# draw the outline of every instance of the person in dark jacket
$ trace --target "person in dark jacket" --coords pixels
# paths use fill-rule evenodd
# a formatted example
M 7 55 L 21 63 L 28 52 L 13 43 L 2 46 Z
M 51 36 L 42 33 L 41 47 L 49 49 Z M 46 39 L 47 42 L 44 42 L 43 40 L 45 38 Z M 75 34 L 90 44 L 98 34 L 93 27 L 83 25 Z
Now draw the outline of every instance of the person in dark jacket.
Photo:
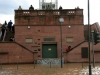
M 8 22 L 8 27 L 9 31 L 11 31 L 12 25 L 13 24 L 11 20 Z
M 7 24 L 6 20 L 4 24 L 7 25 Z
M 34 7 L 31 5 L 29 8 L 29 10 L 34 10 Z
M 8 25 L 6 20 L 4 23 L 4 24 L 7 30 L 7 25 Z
M 59 10 L 62 10 L 62 6 L 61 7 L 60 5 Z
M 66 49 L 66 51 L 69 51 L 71 48 L 71 46 L 68 46 Z
M 19 6 L 18 10 L 22 10 L 21 6 Z

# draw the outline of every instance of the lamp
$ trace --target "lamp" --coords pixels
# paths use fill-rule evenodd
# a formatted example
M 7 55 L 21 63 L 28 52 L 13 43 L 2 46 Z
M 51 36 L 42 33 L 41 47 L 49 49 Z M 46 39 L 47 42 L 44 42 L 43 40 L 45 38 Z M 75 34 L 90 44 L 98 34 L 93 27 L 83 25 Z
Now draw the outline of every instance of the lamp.
M 69 28 L 71 28 L 70 24 L 68 27 Z
M 30 26 L 28 26 L 28 29 L 30 29 Z
M 61 41 L 61 45 L 60 43 L 61 47 L 61 69 L 62 67 L 62 22 L 64 22 L 64 19 L 63 18 L 59 18 L 60 26 L 60 34 L 61 40 L 60 38 Z

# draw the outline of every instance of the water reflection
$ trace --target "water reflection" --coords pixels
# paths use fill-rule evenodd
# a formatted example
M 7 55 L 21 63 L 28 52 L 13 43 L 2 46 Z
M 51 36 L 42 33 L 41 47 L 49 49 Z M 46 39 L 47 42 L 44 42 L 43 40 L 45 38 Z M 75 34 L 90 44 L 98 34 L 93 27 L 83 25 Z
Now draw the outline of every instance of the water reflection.
M 51 64 L 51 67 L 50 64 L 47 64 L 43 65 L 45 64 L 41 65 L 43 64 L 39 65 L 41 64 L 36 64 L 34 69 L 34 64 L 19 64 L 18 66 L 18 70 L 16 65 L 2 65 L 2 68 L 0 70 L 0 75 L 89 75 L 88 68 L 88 63 L 84 63 L 82 67 L 82 63 L 67 63 L 69 64 L 64 64 L 62 69 L 60 65 L 61 64 L 57 64 L 55 65 L 56 64 Z M 97 62 L 94 69 L 92 66 L 92 75 L 100 75 L 100 64 L 98 63 Z

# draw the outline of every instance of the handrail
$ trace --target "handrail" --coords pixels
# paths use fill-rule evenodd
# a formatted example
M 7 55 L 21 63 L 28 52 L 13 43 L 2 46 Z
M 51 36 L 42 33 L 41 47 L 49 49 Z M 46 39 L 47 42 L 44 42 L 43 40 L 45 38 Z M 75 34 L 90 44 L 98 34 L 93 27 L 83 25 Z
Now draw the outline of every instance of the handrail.
M 79 46 L 80 45 L 85 42 L 85 40 L 75 46 L 69 50 L 68 49 L 67 53 L 71 51 L 75 48 Z
M 3 40 L 2 41 L 4 42 L 6 36 L 6 32 L 7 32 L 5 28 L 4 37 L 3 35 Z
M 27 50 L 33 53 L 34 52 L 30 50 L 24 46 L 15 41 L 14 40 L 15 43 Z

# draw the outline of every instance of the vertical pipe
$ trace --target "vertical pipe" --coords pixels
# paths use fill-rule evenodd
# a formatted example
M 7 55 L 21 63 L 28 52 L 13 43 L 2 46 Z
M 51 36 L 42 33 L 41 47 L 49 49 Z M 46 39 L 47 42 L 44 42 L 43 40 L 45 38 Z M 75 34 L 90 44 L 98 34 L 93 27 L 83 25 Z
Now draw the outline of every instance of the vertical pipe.
M 82 67 L 83 69 L 83 64 L 84 62 L 82 60 Z
M 34 62 L 34 70 L 35 68 L 35 60 Z
M 18 68 L 18 61 L 17 63 L 17 70 Z
M 50 62 L 50 69 L 51 67 L 51 60 Z
M 2 62 L 0 65 L 1 66 L 0 68 L 2 71 Z
M 62 23 L 60 21 L 60 31 L 61 43 L 61 69 L 62 67 Z
M 88 45 L 89 57 L 89 75 L 91 75 L 91 65 L 90 52 L 90 14 L 89 9 L 90 11 L 89 6 L 89 0 L 88 1 Z

